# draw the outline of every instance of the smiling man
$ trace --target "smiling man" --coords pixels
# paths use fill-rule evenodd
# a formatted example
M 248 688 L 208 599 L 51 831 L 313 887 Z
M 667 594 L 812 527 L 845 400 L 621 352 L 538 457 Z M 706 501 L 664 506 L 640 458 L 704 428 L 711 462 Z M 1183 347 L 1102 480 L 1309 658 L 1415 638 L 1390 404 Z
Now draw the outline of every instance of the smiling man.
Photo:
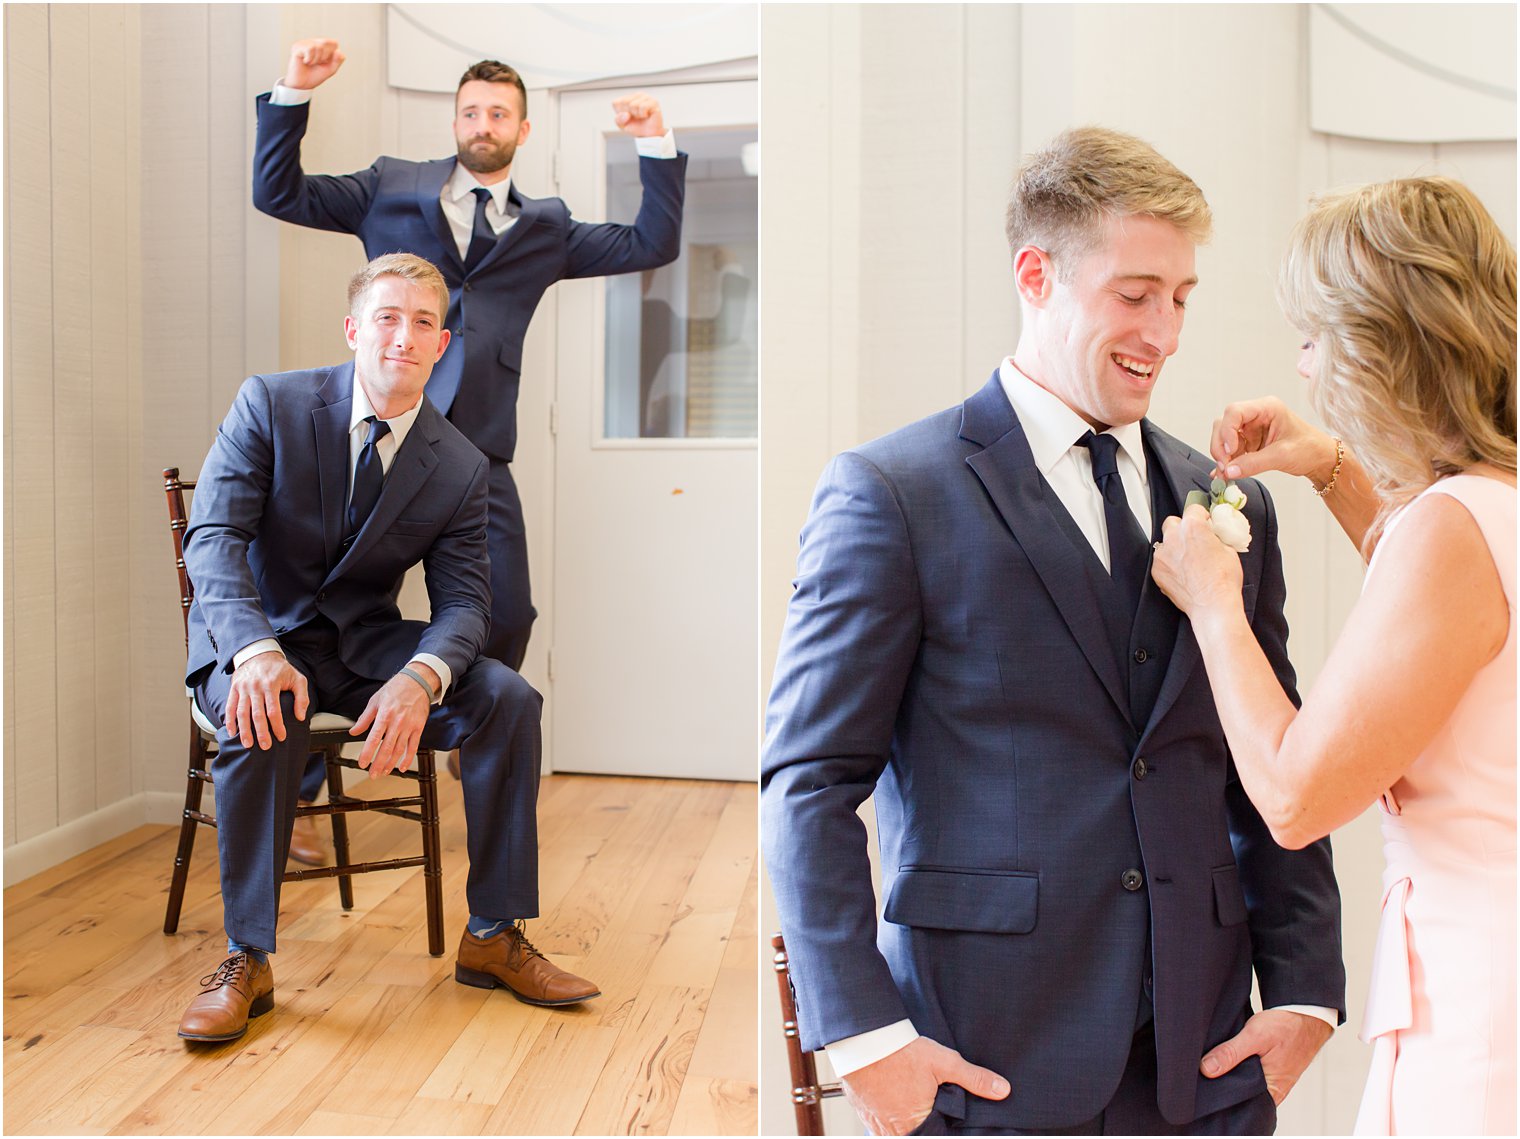
M 471 916 L 461 941 L 455 979 L 468 985 L 509 988 L 520 1000 L 541 1005 L 573 1004 L 599 994 L 595 985 L 552 966 L 527 940 L 522 921 L 537 915 L 536 801 L 540 762 L 540 697 L 517 673 L 481 654 L 489 619 L 486 519 L 487 460 L 425 399 L 424 386 L 450 338 L 443 324 L 449 293 L 437 269 L 419 257 L 395 253 L 372 261 L 351 280 L 345 329 L 352 363 L 246 379 L 201 469 L 184 543 L 184 559 L 196 593 L 188 615 L 187 683 L 218 732 L 215 768 L 221 883 L 229 956 L 207 978 L 180 1022 L 180 1037 L 209 1043 L 235 1039 L 275 1003 L 272 966 L 280 892 L 314 708 L 353 717 L 355 735 L 369 733 L 358 762 L 375 776 L 409 767 L 419 746 L 462 749 L 470 870 L 467 893 Z M 425 567 L 431 614 L 428 622 L 402 620 L 395 602 L 405 573 L 419 562 Z
M 967 402 L 837 457 L 822 476 L 806 527 L 768 710 L 762 797 L 764 846 L 791 962 L 804 1048 L 827 1048 L 852 1103 L 872 1133 L 1258 1134 L 1344 1013 L 1338 897 L 1327 844 L 1292 853 L 1279 849 L 1238 785 L 1191 629 L 1149 579 L 1150 543 L 1193 488 L 1209 486 L 1212 463 L 1144 419 L 1197 282 L 1194 250 L 1210 233 L 1211 211 L 1194 182 L 1142 141 L 1101 128 L 1068 130 L 1021 167 L 1006 222 L 1022 325 L 1015 351 Z M 1246 486 L 1255 545 L 1243 559 L 1246 612 L 1286 691 L 1293 693 L 1274 514 L 1263 487 Z M 874 792 L 885 905 L 879 922 L 858 807 Z M 1253 968 L 1267 1010 L 1250 1007 Z

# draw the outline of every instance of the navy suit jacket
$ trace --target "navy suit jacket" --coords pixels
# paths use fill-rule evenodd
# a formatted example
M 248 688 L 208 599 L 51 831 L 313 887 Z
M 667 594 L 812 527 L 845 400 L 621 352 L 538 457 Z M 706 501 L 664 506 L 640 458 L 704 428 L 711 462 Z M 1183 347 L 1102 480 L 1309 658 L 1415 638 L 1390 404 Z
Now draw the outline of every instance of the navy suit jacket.
M 837 457 L 822 476 L 807 523 L 767 716 L 762 798 L 763 842 L 796 985 L 803 1047 L 810 1049 L 900 1020 L 1011 1079 L 1012 1097 L 998 1104 L 944 1086 L 937 1107 L 978 1126 L 1036 1128 L 1070 1125 L 1098 1116 L 1114 1093 L 1129 1052 L 1151 940 L 1160 1111 L 1179 1124 L 1258 1094 L 1265 1087 L 1257 1061 L 1211 1082 L 1197 1072 L 1201 1055 L 1239 1029 L 1247 1015 L 1253 963 L 1265 1002 L 1343 1007 L 1338 894 L 1325 841 L 1295 853 L 1278 848 L 1237 782 L 1193 632 L 1183 619 L 1149 723 L 1131 724 L 1127 687 L 1087 575 L 1105 572 L 1039 471 L 996 375 L 968 402 Z M 1275 516 L 1264 487 L 1245 484 L 1254 543 L 1243 557 L 1245 610 L 1285 689 L 1293 694 Z M 1153 478 L 1167 479 L 1177 501 L 1209 483 L 1210 462 L 1145 421 Z M 881 845 L 884 913 L 879 924 L 858 807 L 873 791 Z M 1121 884 L 1131 869 L 1144 872 L 1140 890 Z
M 486 544 L 488 461 L 426 399 L 391 465 L 375 508 L 349 546 L 344 547 L 354 369 L 352 362 L 326 368 L 251 377 L 243 383 L 196 481 L 183 553 L 196 595 L 188 615 L 187 683 L 212 666 L 231 671 L 234 654 L 260 638 L 275 637 L 322 614 L 338 628 L 340 659 L 357 675 L 385 681 L 420 651 L 441 657 L 457 679 L 479 655 L 488 629 L 490 598 Z M 428 623 L 402 620 L 396 602 L 406 571 L 423 562 L 432 614 Z
M 291 223 L 360 236 L 368 259 L 395 251 L 422 256 L 439 268 L 449 285 L 451 305 L 447 324 L 455 337 L 429 381 L 428 396 L 483 452 L 495 459 L 511 461 L 517 440 L 515 415 L 524 337 L 543 292 L 560 279 L 608 275 L 658 268 L 675 260 L 679 253 L 686 159 L 639 159 L 643 196 L 633 225 L 575 222 L 561 198 L 528 199 L 513 182 L 509 196 L 521 211 L 515 224 L 500 237 L 492 250 L 468 275 L 439 202 L 440 194 L 457 161 L 453 157 L 421 163 L 382 156 L 367 170 L 343 176 L 306 175 L 301 168 L 300 146 L 308 121 L 309 105 L 273 106 L 267 93 L 257 98 L 258 125 L 253 176 L 253 202 L 260 211 Z

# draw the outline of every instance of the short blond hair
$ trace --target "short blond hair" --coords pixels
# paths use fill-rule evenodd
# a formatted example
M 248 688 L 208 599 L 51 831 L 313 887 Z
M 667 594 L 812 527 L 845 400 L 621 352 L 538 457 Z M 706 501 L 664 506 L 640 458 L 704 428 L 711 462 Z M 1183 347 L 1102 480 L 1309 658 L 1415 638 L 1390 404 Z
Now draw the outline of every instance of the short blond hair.
M 1289 320 L 1316 344 L 1311 397 L 1326 426 L 1344 438 L 1366 470 L 1385 505 L 1368 536 L 1374 541 L 1391 512 L 1440 478 L 1483 462 L 1513 473 L 1516 468 L 1516 250 L 1475 195 L 1464 185 L 1446 177 L 1423 177 L 1372 184 L 1319 198 L 1295 227 L 1279 278 L 1278 298 Z
M 376 280 L 383 276 L 396 276 L 415 284 L 434 289 L 439 298 L 439 321 L 445 320 L 450 306 L 449 289 L 440 271 L 430 262 L 416 255 L 404 253 L 391 253 L 376 257 L 350 278 L 347 293 L 350 315 L 357 318 L 370 289 Z
M 1045 250 L 1060 275 L 1063 265 L 1096 248 L 1107 217 L 1149 216 L 1173 223 L 1198 245 L 1206 242 L 1212 233 L 1211 209 L 1196 183 L 1147 143 L 1127 134 L 1094 125 L 1069 129 L 1056 136 L 1045 148 L 1027 158 L 1017 173 L 1007 209 L 1005 230 L 1011 254 L 1029 244 Z

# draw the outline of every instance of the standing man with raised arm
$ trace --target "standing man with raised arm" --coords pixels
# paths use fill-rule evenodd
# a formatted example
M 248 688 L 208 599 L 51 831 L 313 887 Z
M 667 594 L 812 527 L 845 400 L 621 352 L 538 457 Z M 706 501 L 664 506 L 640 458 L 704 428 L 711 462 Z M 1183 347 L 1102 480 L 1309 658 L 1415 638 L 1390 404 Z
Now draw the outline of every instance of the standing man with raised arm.
M 313 91 L 339 71 L 346 57 L 333 39 L 306 39 L 293 44 L 284 78 L 259 99 L 252 200 L 260 211 L 294 224 L 357 235 L 369 258 L 397 250 L 417 254 L 439 267 L 451 292 L 446 326 L 454 338 L 427 387 L 430 400 L 490 461 L 488 542 L 491 562 L 492 614 L 485 654 L 519 670 L 534 620 L 522 506 L 510 467 L 517 437 L 516 404 L 525 334 L 541 297 L 556 281 L 654 269 L 673 262 L 679 255 L 686 161 L 663 122 L 659 101 L 643 93 L 613 100 L 615 121 L 636 143 L 644 195 L 633 225 L 576 222 L 562 199 L 526 197 L 510 178 L 514 155 L 530 136 L 525 85 L 514 68 L 491 60 L 475 64 L 459 79 L 454 124 L 457 155 L 422 163 L 381 156 L 365 171 L 339 176 L 305 174 L 299 158 Z M 313 828 L 298 828 L 296 857 L 323 858 Z M 312 763 L 303 782 L 302 801 L 313 799 L 321 785 L 321 764 Z

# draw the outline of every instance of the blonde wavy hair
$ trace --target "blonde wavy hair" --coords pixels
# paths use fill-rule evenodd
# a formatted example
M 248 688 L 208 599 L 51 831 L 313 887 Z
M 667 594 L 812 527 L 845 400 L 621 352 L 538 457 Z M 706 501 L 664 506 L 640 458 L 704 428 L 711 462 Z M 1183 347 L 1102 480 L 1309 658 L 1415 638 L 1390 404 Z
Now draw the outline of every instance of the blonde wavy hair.
M 1028 244 L 1045 250 L 1060 275 L 1067 262 L 1080 257 L 1097 246 L 1106 217 L 1149 216 L 1173 223 L 1199 245 L 1209 241 L 1212 225 L 1211 209 L 1196 183 L 1147 143 L 1131 135 L 1093 125 L 1066 129 L 1024 162 L 1016 175 L 1005 217 L 1005 231 L 1011 254 Z
M 1373 184 L 1317 199 L 1293 232 L 1278 282 L 1278 299 L 1289 320 L 1316 344 L 1310 395 L 1322 419 L 1356 453 L 1384 504 L 1368 535 L 1369 549 L 1393 512 L 1438 479 L 1483 462 L 1513 473 L 1516 469 L 1517 252 L 1470 189 L 1446 177 L 1424 177 Z

